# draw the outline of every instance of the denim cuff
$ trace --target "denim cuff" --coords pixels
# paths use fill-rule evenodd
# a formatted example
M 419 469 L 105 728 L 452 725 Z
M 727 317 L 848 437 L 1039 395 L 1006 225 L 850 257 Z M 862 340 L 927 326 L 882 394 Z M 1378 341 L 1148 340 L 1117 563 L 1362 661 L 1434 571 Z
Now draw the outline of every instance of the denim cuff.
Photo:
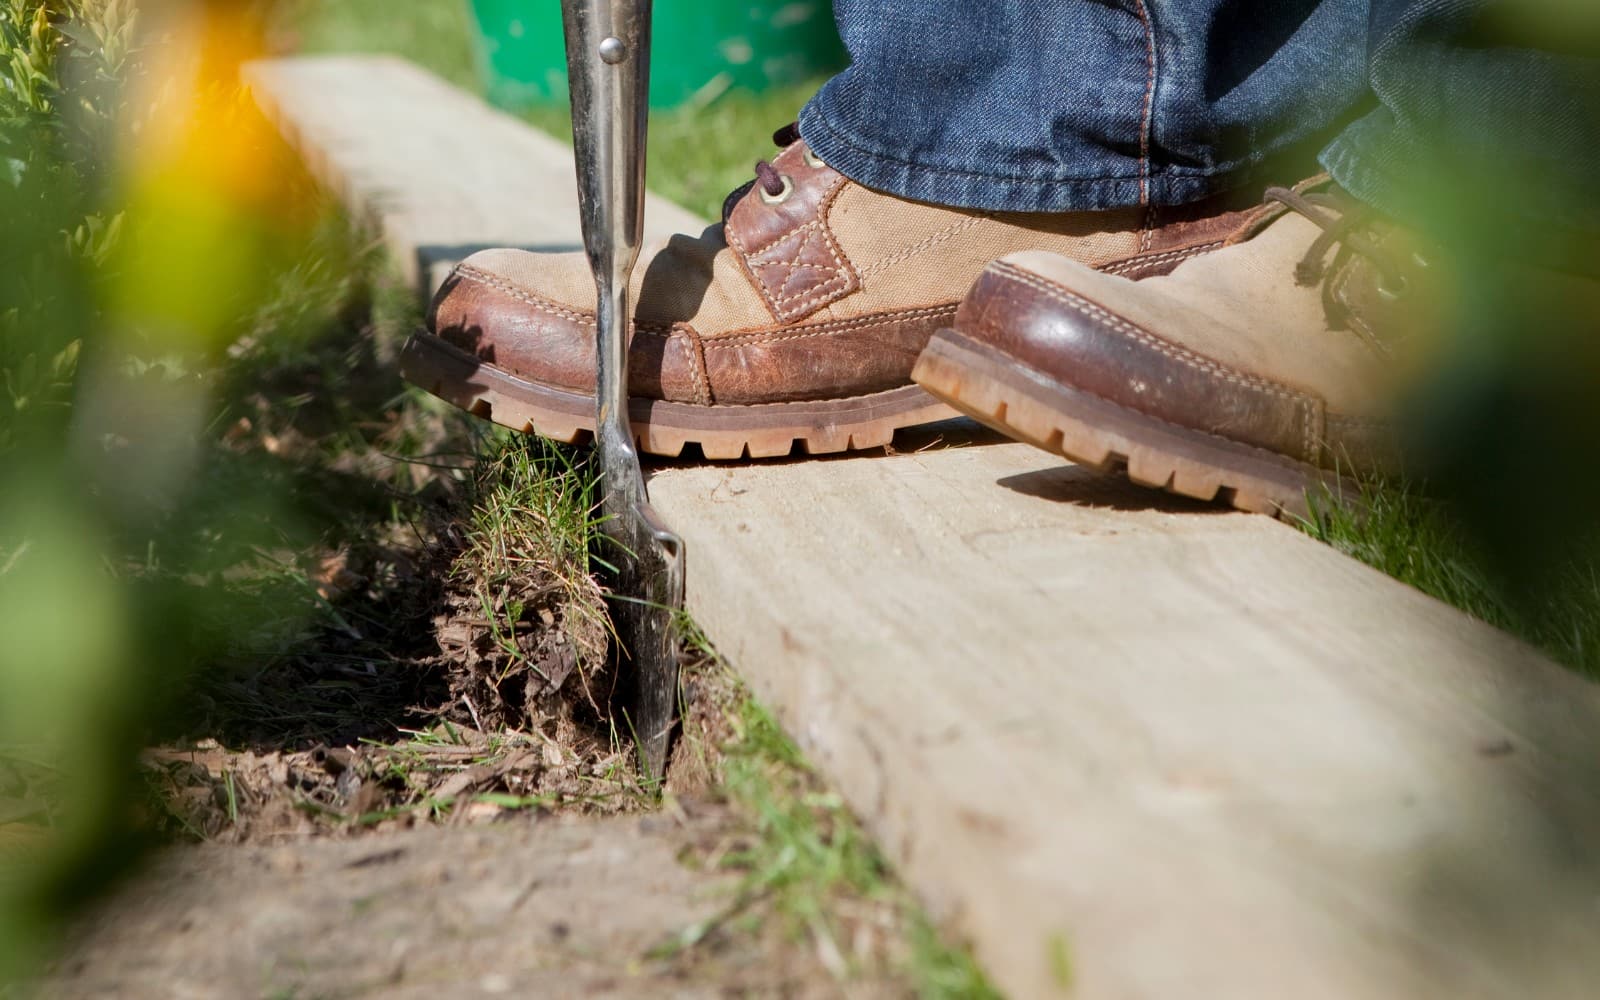
M 1319 155 L 1319 161 L 1337 183 L 1358 200 L 1392 217 L 1404 217 L 1406 208 L 1396 197 L 1395 185 L 1378 166 L 1391 150 L 1394 132 L 1392 117 L 1388 109 L 1380 108 L 1349 124 Z
M 1229 177 L 1192 173 L 1159 172 L 1141 181 L 1135 160 L 1127 160 L 1132 172 L 1122 176 L 1097 176 L 1066 178 L 1034 178 L 925 164 L 871 149 L 869 144 L 837 125 L 827 111 L 828 89 L 824 88 L 799 114 L 800 135 L 820 158 L 846 177 L 866 187 L 906 199 L 971 210 L 1005 212 L 1056 212 L 1109 210 L 1141 205 L 1141 187 L 1145 186 L 1148 203 L 1167 207 L 1197 200 L 1229 187 Z
M 1516 144 L 1497 141 L 1466 150 L 1462 143 L 1429 137 L 1419 140 L 1398 125 L 1392 110 L 1382 106 L 1352 123 L 1320 153 L 1319 160 L 1336 182 L 1358 200 L 1411 227 L 1436 230 L 1458 227 L 1468 218 L 1466 206 L 1470 205 L 1474 231 L 1484 232 L 1534 226 L 1561 232 L 1592 235 L 1600 232 L 1600 207 L 1581 193 L 1592 188 L 1595 158 L 1575 154 L 1553 142 L 1529 157 Z M 1508 246 L 1514 241 L 1508 231 L 1504 237 Z M 1493 137 L 1494 131 L 1486 127 L 1483 134 Z

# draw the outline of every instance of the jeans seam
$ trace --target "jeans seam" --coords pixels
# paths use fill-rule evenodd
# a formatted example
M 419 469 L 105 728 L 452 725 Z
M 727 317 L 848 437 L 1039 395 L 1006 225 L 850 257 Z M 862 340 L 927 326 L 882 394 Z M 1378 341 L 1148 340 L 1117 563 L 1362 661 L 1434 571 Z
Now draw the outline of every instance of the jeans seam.
M 1146 46 L 1147 79 L 1140 123 L 1140 204 L 1149 204 L 1150 161 L 1150 149 L 1154 95 L 1157 73 L 1154 31 L 1145 0 L 1135 0 L 1136 11 L 1140 21 Z

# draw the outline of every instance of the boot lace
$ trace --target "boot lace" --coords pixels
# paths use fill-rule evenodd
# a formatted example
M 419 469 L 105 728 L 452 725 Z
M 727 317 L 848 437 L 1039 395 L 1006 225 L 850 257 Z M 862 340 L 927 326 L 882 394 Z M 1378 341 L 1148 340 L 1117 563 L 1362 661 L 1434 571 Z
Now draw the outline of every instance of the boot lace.
M 1324 189 L 1307 191 L 1278 187 L 1267 188 L 1264 200 L 1268 203 L 1276 202 L 1310 220 L 1322 230 L 1295 267 L 1295 282 L 1303 288 L 1321 284 L 1323 307 L 1329 321 L 1336 329 L 1346 325 L 1350 310 L 1334 295 L 1334 283 L 1330 278 L 1341 271 L 1355 254 L 1369 260 L 1379 275 L 1377 288 L 1379 295 L 1392 301 L 1405 293 L 1408 285 L 1405 271 L 1398 259 L 1371 237 L 1371 223 L 1382 217 L 1376 210 L 1358 201 L 1330 182 Z M 1336 247 L 1331 260 L 1328 253 Z
M 759 160 L 754 167 L 755 178 L 736 189 L 727 196 L 722 207 L 722 221 L 726 224 L 734 208 L 743 197 L 758 186 L 768 201 L 774 202 L 783 200 L 792 188 L 792 181 L 780 172 L 768 160 Z M 798 123 L 790 123 L 777 130 L 773 135 L 773 141 L 781 150 L 800 140 Z

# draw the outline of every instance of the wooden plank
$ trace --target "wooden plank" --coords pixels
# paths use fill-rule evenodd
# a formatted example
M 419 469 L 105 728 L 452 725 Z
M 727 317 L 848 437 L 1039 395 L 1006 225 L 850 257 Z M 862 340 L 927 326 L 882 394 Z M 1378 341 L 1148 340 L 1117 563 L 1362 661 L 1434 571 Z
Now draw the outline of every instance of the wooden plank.
M 658 470 L 649 486 L 655 505 L 687 541 L 690 611 L 852 804 L 913 886 L 969 937 L 999 984 L 1015 996 L 1275 998 L 1594 997 L 1600 989 L 1600 897 L 1600 691 L 1502 634 L 1268 519 L 1174 502 L 1009 443 L 882 457 Z
M 1015 997 L 1590 998 L 1600 978 L 1600 878 L 1591 846 L 1600 842 L 1600 692 L 1517 643 L 1272 521 L 1174 501 L 952 424 L 936 449 L 902 435 L 897 455 L 656 469 L 650 487 L 656 505 L 687 540 L 690 610 L 858 811 L 903 874 L 940 915 L 968 934 L 995 980 Z M 458 246 L 576 244 L 576 208 L 568 149 L 398 63 L 366 59 L 316 59 L 256 67 L 257 88 L 316 167 L 358 203 L 375 204 L 393 246 L 425 273 Z M 687 215 L 653 200 L 647 218 L 656 233 L 696 227 Z
M 349 204 L 373 212 L 405 277 L 431 294 L 455 262 L 479 248 L 509 246 L 554 251 L 581 247 L 575 172 L 569 147 L 405 61 L 387 56 L 318 56 L 256 62 L 246 67 L 246 78 L 257 100 L 304 156 L 315 174 Z M 644 220 L 649 238 L 702 229 L 704 223 L 669 201 L 649 197 Z

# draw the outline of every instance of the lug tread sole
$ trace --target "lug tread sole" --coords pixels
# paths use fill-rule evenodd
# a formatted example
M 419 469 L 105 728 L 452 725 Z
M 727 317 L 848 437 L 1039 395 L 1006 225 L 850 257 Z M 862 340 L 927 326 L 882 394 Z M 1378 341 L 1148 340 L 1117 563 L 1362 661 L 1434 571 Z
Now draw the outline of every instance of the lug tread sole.
M 785 457 L 794 454 L 823 455 L 888 446 L 898 429 L 950 419 L 956 412 L 914 384 L 868 395 L 831 400 L 739 405 L 699 405 L 638 398 L 630 399 L 630 416 L 636 442 L 642 453 L 677 458 L 691 443 L 711 460 Z M 592 439 L 595 425 L 593 395 L 527 381 L 481 360 L 429 333 L 418 331 L 404 346 L 399 363 L 406 380 L 477 416 L 506 427 L 564 443 L 585 444 Z
M 933 395 L 965 414 L 1005 434 L 1096 470 L 1123 473 L 1134 483 L 1199 500 L 1219 502 L 1243 511 L 1301 518 L 1308 516 L 1308 494 L 1326 492 L 1339 497 L 1359 495 L 1359 487 L 1331 472 L 1256 447 L 1161 420 L 1065 385 L 998 350 L 949 329 L 937 331 L 917 363 L 912 377 Z

